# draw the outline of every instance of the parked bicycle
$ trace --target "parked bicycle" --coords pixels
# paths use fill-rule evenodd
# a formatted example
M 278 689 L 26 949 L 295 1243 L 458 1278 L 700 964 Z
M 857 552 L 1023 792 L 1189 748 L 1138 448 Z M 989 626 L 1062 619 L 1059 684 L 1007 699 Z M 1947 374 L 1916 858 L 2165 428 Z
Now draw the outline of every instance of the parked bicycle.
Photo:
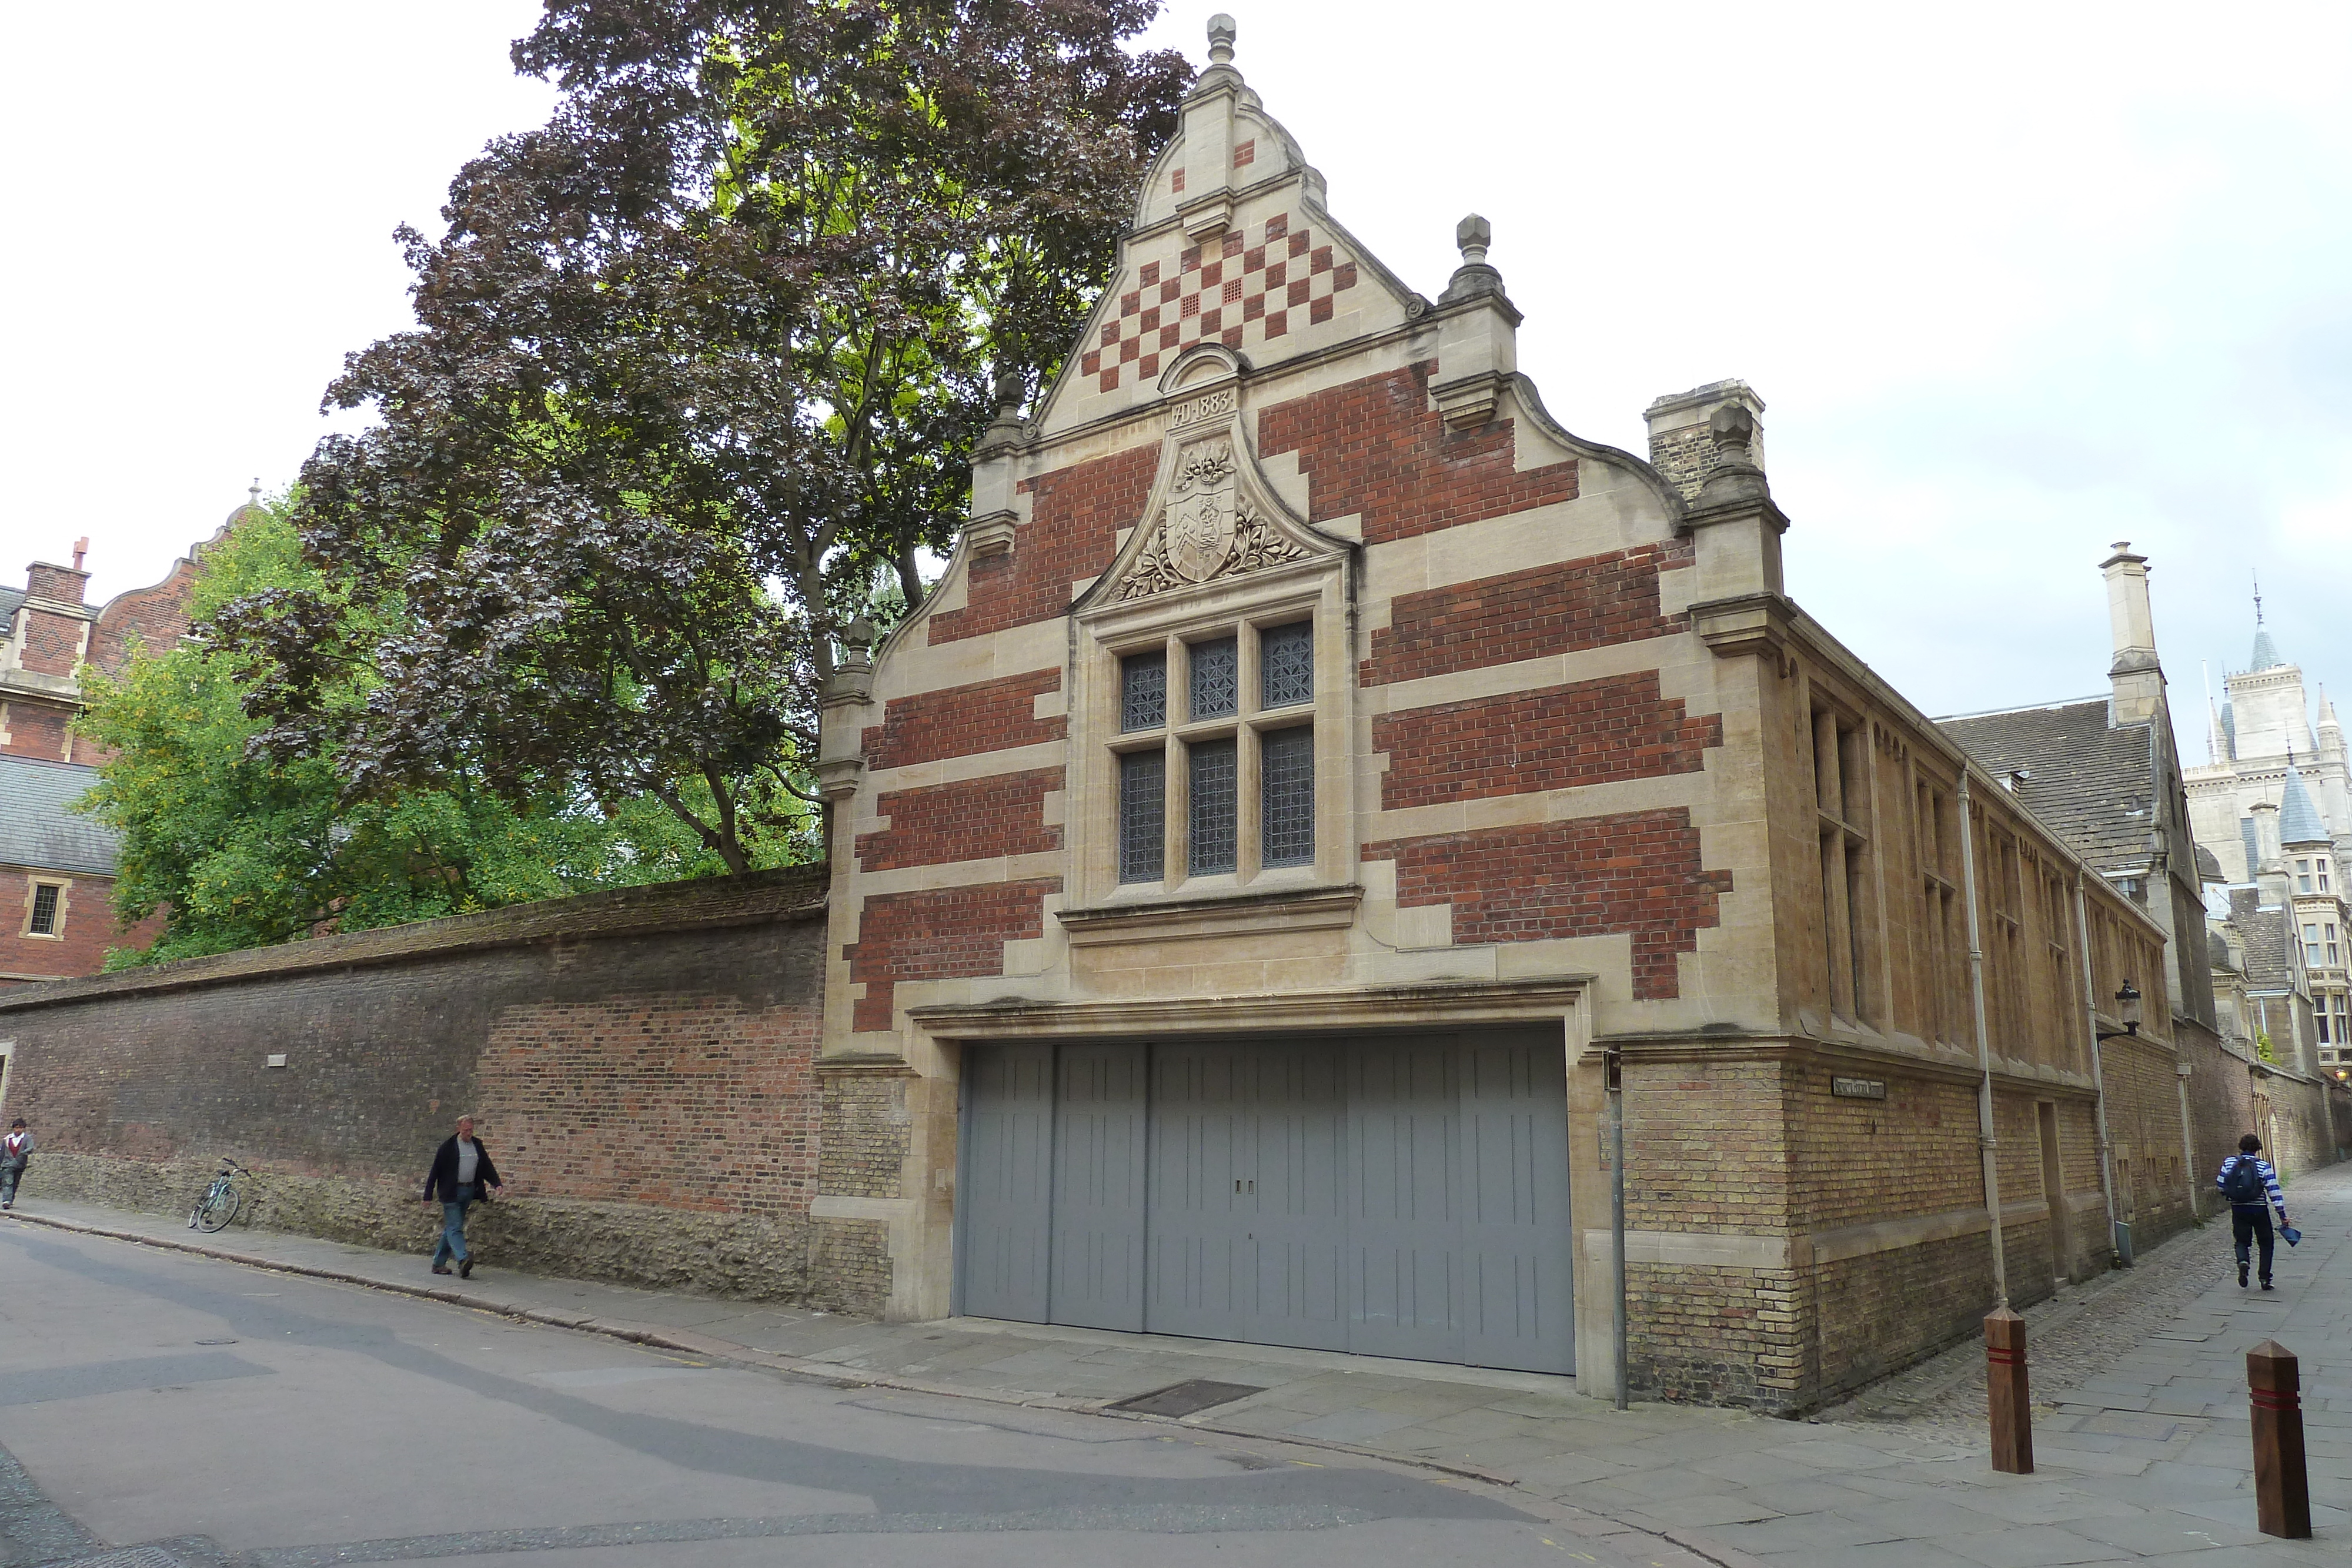
M 206 1233 L 215 1233 L 224 1228 L 235 1219 L 244 1202 L 244 1186 L 256 1179 L 251 1172 L 230 1157 L 223 1156 L 223 1166 L 192 1211 L 189 1227 Z

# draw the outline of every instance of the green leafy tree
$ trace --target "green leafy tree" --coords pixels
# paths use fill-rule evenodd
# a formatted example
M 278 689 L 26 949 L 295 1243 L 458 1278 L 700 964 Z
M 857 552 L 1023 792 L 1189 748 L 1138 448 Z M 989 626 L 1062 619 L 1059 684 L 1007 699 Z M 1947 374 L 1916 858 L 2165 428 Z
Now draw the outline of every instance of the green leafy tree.
M 306 467 L 296 524 L 321 581 L 396 584 L 404 619 L 383 625 L 342 615 L 331 591 L 278 586 L 223 607 L 217 633 L 267 667 L 247 700 L 277 756 L 333 755 L 358 795 L 428 783 L 454 762 L 505 799 L 658 800 L 730 870 L 747 870 L 806 806 L 799 783 L 836 628 L 868 607 L 877 574 L 911 607 L 926 591 L 916 561 L 950 542 L 969 487 L 968 451 L 1002 400 L 1047 375 L 1104 281 L 1148 151 L 1170 133 L 1189 69 L 1179 57 L 1123 47 L 1156 10 L 1150 0 L 554 0 L 514 59 L 563 89 L 546 128 L 494 143 L 455 180 L 438 243 L 404 230 L 418 327 L 353 355 L 328 400 L 378 415 L 362 433 L 327 439 Z M 363 701 L 334 700 L 345 670 L 369 669 Z
M 244 693 L 261 675 L 249 653 L 197 642 L 163 651 L 140 650 L 114 678 L 86 671 L 90 705 L 79 730 L 113 752 L 84 808 L 122 834 L 115 905 L 127 923 L 163 911 L 166 930 L 152 948 L 115 951 L 110 968 L 264 945 L 331 930 L 362 929 L 615 884 L 720 873 L 727 869 L 662 803 L 639 799 L 607 812 L 584 800 L 506 799 L 464 767 L 443 770 L 437 786 L 349 798 L 332 752 L 281 758 L 254 745 L 262 726 L 245 712 Z M 246 520 L 203 558 L 192 605 L 200 621 L 228 602 L 289 593 L 333 608 L 360 643 L 380 635 L 400 617 L 396 599 L 366 600 L 333 587 L 305 560 L 282 503 Z M 363 706 L 369 675 L 358 666 L 320 694 L 335 709 Z M 789 858 L 793 844 L 774 843 L 772 858 Z

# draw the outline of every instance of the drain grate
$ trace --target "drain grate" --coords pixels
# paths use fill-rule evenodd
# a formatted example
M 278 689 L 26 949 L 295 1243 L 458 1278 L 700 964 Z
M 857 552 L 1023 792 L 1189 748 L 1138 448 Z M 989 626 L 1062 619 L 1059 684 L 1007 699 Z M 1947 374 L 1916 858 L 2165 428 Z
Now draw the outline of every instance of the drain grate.
M 1265 1391 L 1263 1387 L 1195 1378 L 1115 1403 L 1109 1407 L 1169 1416 L 1184 1416 Z

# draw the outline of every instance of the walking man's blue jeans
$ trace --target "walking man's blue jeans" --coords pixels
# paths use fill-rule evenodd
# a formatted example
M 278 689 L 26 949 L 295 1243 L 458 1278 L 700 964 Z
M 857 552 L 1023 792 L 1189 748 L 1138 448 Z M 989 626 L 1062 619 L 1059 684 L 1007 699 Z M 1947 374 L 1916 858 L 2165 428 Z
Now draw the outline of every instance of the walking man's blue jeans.
M 2259 1280 L 2266 1284 L 2272 1280 L 2274 1246 L 2274 1235 L 2270 1209 L 2265 1206 L 2252 1208 L 2232 1206 L 2232 1228 L 2236 1260 L 2242 1271 L 2249 1266 L 2250 1242 L 2259 1240 Z
M 468 1256 L 464 1233 L 467 1208 L 476 1197 L 476 1188 L 471 1183 L 457 1186 L 455 1198 L 443 1201 L 444 1225 L 442 1235 L 432 1260 L 433 1266 L 439 1267 L 449 1261 L 463 1261 Z

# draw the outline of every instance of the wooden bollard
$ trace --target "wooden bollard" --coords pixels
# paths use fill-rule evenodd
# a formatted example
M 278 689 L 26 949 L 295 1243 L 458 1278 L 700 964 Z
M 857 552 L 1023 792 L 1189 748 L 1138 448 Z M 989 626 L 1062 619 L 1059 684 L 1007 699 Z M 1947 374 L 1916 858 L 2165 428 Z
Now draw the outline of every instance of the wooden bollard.
M 2013 1474 L 2033 1473 L 2025 1320 L 2004 1304 L 1983 1319 L 1987 1357 L 1991 1466 L 1995 1470 Z
M 2287 1539 L 2310 1539 L 2312 1530 L 2297 1356 L 2273 1341 L 2266 1341 L 2247 1353 L 2259 1531 Z

